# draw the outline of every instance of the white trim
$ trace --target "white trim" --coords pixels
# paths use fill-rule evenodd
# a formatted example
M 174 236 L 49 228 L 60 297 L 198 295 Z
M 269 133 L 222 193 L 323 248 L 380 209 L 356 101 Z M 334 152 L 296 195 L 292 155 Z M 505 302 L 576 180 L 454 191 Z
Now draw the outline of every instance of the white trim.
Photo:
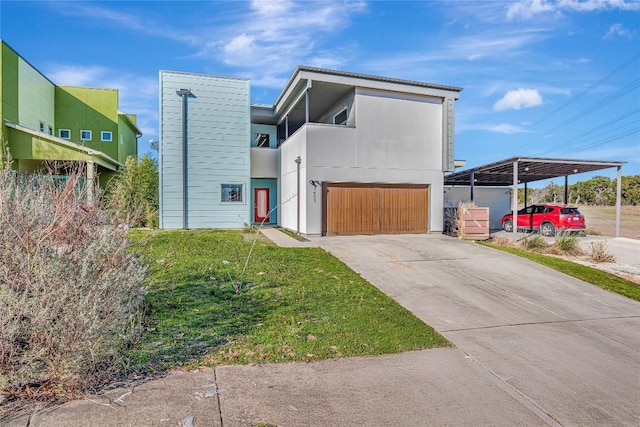
M 113 138 L 113 134 L 112 131 L 101 131 L 101 141 L 104 142 L 112 142 Z M 105 138 L 105 134 L 108 134 L 108 138 Z
M 71 138 L 71 130 L 69 129 L 59 129 L 58 133 L 58 137 L 65 140 L 70 140 Z M 63 131 L 64 132 L 68 132 L 68 136 L 66 137 L 62 136 Z
M 92 139 L 92 131 L 90 130 L 80 130 L 80 139 L 84 141 L 91 141 Z M 83 135 L 83 134 L 88 133 L 88 138 L 84 138 Z

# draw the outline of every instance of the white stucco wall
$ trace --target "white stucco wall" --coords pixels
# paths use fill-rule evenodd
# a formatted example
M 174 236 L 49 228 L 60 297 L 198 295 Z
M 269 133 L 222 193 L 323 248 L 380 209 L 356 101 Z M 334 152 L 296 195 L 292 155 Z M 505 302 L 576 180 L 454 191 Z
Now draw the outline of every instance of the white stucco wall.
M 307 187 L 308 183 L 307 174 L 308 158 L 307 154 L 306 133 L 306 126 L 303 126 L 280 147 L 280 166 L 279 217 L 279 225 L 292 230 L 297 230 L 297 165 L 294 160 L 299 156 L 301 158 L 300 171 L 300 232 L 304 234 L 315 234 L 308 231 L 307 226 Z
M 322 195 L 320 186 L 314 187 L 311 182 L 417 183 L 430 185 L 429 232 L 443 232 L 442 115 L 441 99 L 402 95 L 385 92 L 357 89 L 353 105 L 356 127 L 309 123 L 301 128 L 281 146 L 281 193 L 283 201 L 295 192 L 295 158 L 301 155 L 301 196 L 304 201 L 301 211 L 301 232 L 307 234 L 320 234 L 322 225 Z M 281 207 L 281 226 L 295 229 L 296 204 Z

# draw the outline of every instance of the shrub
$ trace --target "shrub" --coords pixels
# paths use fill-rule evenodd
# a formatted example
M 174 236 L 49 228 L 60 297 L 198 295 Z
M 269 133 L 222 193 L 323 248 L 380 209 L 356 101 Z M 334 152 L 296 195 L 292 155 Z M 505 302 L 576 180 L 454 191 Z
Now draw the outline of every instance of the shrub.
M 522 240 L 520 243 L 526 250 L 539 251 L 545 249 L 549 246 L 545 239 L 539 235 L 533 235 L 535 236 L 528 237 Z
M 564 232 L 556 237 L 554 245 L 559 249 L 562 253 L 570 255 L 581 255 L 582 251 L 579 246 L 579 242 L 578 237 L 566 232 Z
M 589 258 L 598 263 L 609 262 L 615 262 L 615 257 L 608 252 L 608 243 L 604 240 L 598 240 L 596 241 L 590 242 Z
M 131 343 L 138 330 L 142 304 L 146 291 L 142 283 L 146 270 L 128 250 L 127 228 L 111 223 L 96 193 L 92 198 L 82 177 L 82 170 L 75 167 L 63 181 L 52 175 L 27 175 L 12 171 L 8 166 L 0 170 L 0 392 L 9 403 L 23 397 L 42 399 L 73 396 L 86 388 L 95 386 L 119 369 L 124 348 Z
M 109 211 L 120 221 L 126 222 L 129 226 L 154 228 L 158 226 L 159 194 L 159 179 L 157 162 L 146 153 L 140 160 L 131 155 L 126 159 L 124 167 L 109 181 L 107 198 Z

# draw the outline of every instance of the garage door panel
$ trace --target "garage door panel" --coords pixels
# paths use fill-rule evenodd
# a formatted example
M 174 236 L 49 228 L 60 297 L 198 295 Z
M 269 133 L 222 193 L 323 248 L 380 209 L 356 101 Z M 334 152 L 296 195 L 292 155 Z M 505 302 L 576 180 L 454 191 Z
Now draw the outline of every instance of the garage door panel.
M 428 186 L 411 186 L 376 184 L 367 185 L 354 183 L 352 187 L 347 184 L 333 185 L 329 184 L 325 191 L 325 234 L 331 235 L 382 234 L 417 233 L 427 233 L 428 213 Z

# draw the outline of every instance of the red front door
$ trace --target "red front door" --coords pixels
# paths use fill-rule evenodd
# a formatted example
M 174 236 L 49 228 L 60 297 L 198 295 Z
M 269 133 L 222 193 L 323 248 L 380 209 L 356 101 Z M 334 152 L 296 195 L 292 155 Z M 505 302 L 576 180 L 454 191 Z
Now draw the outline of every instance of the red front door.
M 254 222 L 259 223 L 265 222 L 269 222 L 269 210 L 270 203 L 269 188 L 254 188 Z

